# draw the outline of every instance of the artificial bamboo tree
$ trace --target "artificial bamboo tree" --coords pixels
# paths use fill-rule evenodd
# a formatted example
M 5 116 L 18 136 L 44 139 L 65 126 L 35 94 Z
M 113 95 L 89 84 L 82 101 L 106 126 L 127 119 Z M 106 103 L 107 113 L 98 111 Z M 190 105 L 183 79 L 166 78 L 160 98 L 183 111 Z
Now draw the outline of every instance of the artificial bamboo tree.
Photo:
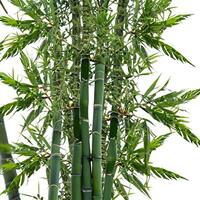
M 109 1 L 84 0 L 80 1 L 28 0 L 11 0 L 12 4 L 19 8 L 20 14 L 29 18 L 13 18 L 9 16 L 1 16 L 0 21 L 6 25 L 18 28 L 19 33 L 5 38 L 1 43 L 3 51 L 1 61 L 19 54 L 22 65 L 29 83 L 19 80 L 13 75 L 0 73 L 0 80 L 11 87 L 16 91 L 17 99 L 1 107 L 0 112 L 1 116 L 7 115 L 15 111 L 28 110 L 29 112 L 25 120 L 22 133 L 25 141 L 13 145 L 12 153 L 20 155 L 23 160 L 17 162 L 12 169 L 19 170 L 19 174 L 14 179 L 19 187 L 24 183 L 24 179 L 28 178 L 44 165 L 50 172 L 47 176 L 49 187 L 49 199 L 61 199 L 85 200 L 96 199 L 110 200 L 119 196 L 126 200 L 130 198 L 127 189 L 124 185 L 124 180 L 148 196 L 148 184 L 141 179 L 141 174 L 148 180 L 152 175 L 166 179 L 183 179 L 184 177 L 165 169 L 153 166 L 151 162 L 151 155 L 153 151 L 157 150 L 172 133 L 176 132 L 186 140 L 199 146 L 200 141 L 187 126 L 181 113 L 181 105 L 195 98 L 200 94 L 200 90 L 180 91 L 168 92 L 166 89 L 168 82 L 158 88 L 159 77 L 144 92 L 140 91 L 137 81 L 147 75 L 151 75 L 153 71 L 153 63 L 157 58 L 156 54 L 151 55 L 148 51 L 149 47 L 184 63 L 192 64 L 188 59 L 162 39 L 162 34 L 166 29 L 178 24 L 190 15 L 172 15 L 171 0 L 151 0 L 131 1 L 127 0 Z M 156 136 L 151 129 L 151 123 L 154 119 L 169 128 L 170 134 Z M 90 96 L 94 96 L 93 122 L 91 127 L 89 123 L 90 114 L 89 110 Z M 32 60 L 24 50 L 25 46 L 30 48 L 30 44 L 34 46 L 35 56 Z M 148 117 L 139 114 L 142 109 Z M 11 189 L 13 184 L 6 189 Z M 52 135 L 51 140 L 48 135 Z M 63 150 L 59 147 L 63 145 Z

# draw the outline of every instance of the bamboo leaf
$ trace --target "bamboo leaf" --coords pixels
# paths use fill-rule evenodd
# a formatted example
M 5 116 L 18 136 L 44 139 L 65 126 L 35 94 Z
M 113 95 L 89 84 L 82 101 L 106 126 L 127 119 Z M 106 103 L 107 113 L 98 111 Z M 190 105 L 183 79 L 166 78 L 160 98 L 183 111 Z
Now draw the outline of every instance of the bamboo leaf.
M 12 162 L 8 162 L 4 164 L 2 164 L 0 165 L 0 169 L 4 170 L 2 171 L 7 171 L 15 169 L 19 168 L 18 167 L 18 165 L 16 163 Z
M 180 96 L 180 98 L 183 103 L 187 103 L 189 101 L 194 99 L 200 95 L 200 89 L 194 89 L 196 90 L 191 90 L 186 92 Z
M 172 133 L 168 133 L 168 134 L 161 135 L 155 138 L 151 141 L 149 145 L 151 150 L 151 151 L 155 150 L 160 147 L 162 146 L 165 141 L 171 134 Z
M 162 50 L 164 53 L 165 54 L 170 57 L 176 60 L 178 60 L 184 63 L 187 63 L 193 66 L 194 66 L 189 60 L 174 48 L 171 46 L 165 43 L 159 38 L 151 37 L 147 35 L 143 36 L 143 38 L 145 41 L 149 46 L 154 48 L 158 50 Z
M 185 124 L 178 123 L 176 124 L 175 125 L 175 129 L 179 135 L 185 139 L 187 141 L 195 144 L 196 146 L 200 146 L 200 139 L 193 133 L 192 132 Z
M 26 56 L 24 52 L 21 51 L 20 53 L 20 57 L 21 63 L 22 63 L 27 76 L 29 80 L 32 84 L 33 85 L 36 87 L 39 87 L 37 86 L 43 83 L 41 78 L 40 75 L 40 74 L 34 62 Z
M 25 94 L 29 92 L 30 92 L 30 88 L 34 87 L 33 86 L 29 84 L 23 83 L 20 82 L 14 79 L 14 77 L 8 75 L 2 72 L 0 72 L 0 80 L 5 84 L 11 87 L 17 91 L 19 93 Z
M 18 101 L 15 101 L 4 105 L 1 107 L 0 108 L 0 113 L 2 116 L 10 114 L 13 110 L 17 107 Z
M 151 132 L 149 128 L 146 123 L 145 121 L 143 124 L 144 138 L 143 137 L 144 148 L 144 162 L 146 173 L 147 174 L 151 173 L 150 172 L 149 167 L 149 161 L 151 152 L 150 147 L 150 138 Z
M 123 177 L 130 183 L 134 185 L 137 189 L 146 195 L 150 198 L 149 194 L 143 183 L 132 173 L 131 175 L 129 174 L 128 173 L 125 168 L 124 170 L 123 168 L 122 173 Z
M 158 81 L 160 77 L 160 75 L 150 86 L 146 91 L 144 94 L 144 97 L 147 97 L 156 87 Z
M 42 103 L 36 110 L 34 109 L 30 112 L 26 118 L 21 132 L 33 122 L 39 115 L 43 110 L 44 109 L 44 105 Z
M 154 101 L 156 102 L 158 106 L 165 107 L 174 107 L 178 105 L 186 103 L 196 98 L 200 95 L 200 89 L 194 89 L 196 90 L 191 90 L 187 91 L 183 90 L 179 91 L 174 91 L 165 95 L 159 97 L 153 100 Z
M 13 18 L 5 16 L 1 16 L 0 18 L 0 22 L 1 22 L 5 25 L 18 28 L 22 30 L 22 31 L 27 30 L 33 29 L 35 22 L 34 20 L 17 20 Z
M 46 16 L 45 15 L 42 11 L 41 6 L 42 5 L 41 2 L 30 0 L 27 1 L 23 0 L 10 0 L 12 4 L 16 6 L 27 15 L 36 20 L 40 20 L 42 16 Z
M 114 182 L 114 184 L 118 192 L 123 198 L 125 200 L 129 200 L 129 197 L 123 185 L 117 177 Z
M 158 121 L 163 123 L 165 125 L 171 129 L 171 128 L 175 130 L 176 130 L 177 133 L 187 141 L 193 143 L 198 146 L 200 145 L 200 139 L 194 134 L 192 132 L 186 125 L 181 122 L 183 122 L 185 121 L 181 119 L 183 118 L 182 116 L 178 116 L 173 112 L 169 110 L 165 109 L 159 110 L 155 107 L 154 109 L 149 108 L 145 109 L 144 110 L 149 113 L 152 117 Z
M 167 179 L 167 180 L 174 179 L 174 180 L 181 179 L 187 180 L 187 179 L 180 175 L 174 172 L 167 170 L 163 168 L 158 167 L 150 166 L 151 172 L 156 176 L 160 178 Z
M 171 27 L 177 25 L 184 20 L 191 16 L 191 14 L 183 14 L 185 15 L 181 14 L 183 15 L 178 15 L 170 17 L 166 20 L 159 22 L 157 22 L 163 24 L 164 27 Z

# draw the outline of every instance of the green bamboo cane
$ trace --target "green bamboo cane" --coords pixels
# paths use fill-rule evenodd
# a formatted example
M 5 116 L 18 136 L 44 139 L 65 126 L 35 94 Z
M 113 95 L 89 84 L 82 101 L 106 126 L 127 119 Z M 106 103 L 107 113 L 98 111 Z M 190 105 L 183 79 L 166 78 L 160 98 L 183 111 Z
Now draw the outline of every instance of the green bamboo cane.
M 72 168 L 72 172 L 71 177 L 72 175 L 71 184 L 71 190 L 72 200 L 81 200 L 82 198 L 81 187 L 81 183 L 82 165 L 82 142 L 80 142 L 81 140 L 80 124 L 79 115 L 79 107 L 74 106 L 73 111 L 73 124 L 75 143 L 74 141 L 73 151 Z
M 89 94 L 88 82 L 89 76 L 89 68 L 90 66 L 89 59 L 87 56 L 82 58 L 81 65 L 81 76 L 80 95 L 80 125 L 81 129 L 82 149 L 82 188 L 83 200 L 88 200 L 92 199 L 91 177 L 91 168 L 90 151 L 89 132 L 88 110 Z
M 61 140 L 62 124 L 62 114 L 60 98 L 61 86 L 61 76 L 62 72 L 61 70 L 62 68 L 60 60 L 62 55 L 62 43 L 60 39 L 62 38 L 59 23 L 59 18 L 57 15 L 57 3 L 55 0 L 51 0 L 50 2 L 50 6 L 53 18 L 54 24 L 55 22 L 54 28 L 52 32 L 53 38 L 52 36 L 53 42 L 52 40 L 53 46 L 52 44 L 53 50 L 53 58 L 54 64 L 53 69 L 51 69 L 52 74 L 50 75 L 51 79 L 50 82 L 52 99 L 53 99 L 52 103 L 53 113 L 53 131 L 52 138 L 51 151 L 50 162 L 49 167 L 50 165 L 49 187 L 49 191 L 48 200 L 58 200 L 59 184 L 59 179 L 61 166 L 60 163 L 61 158 L 60 149 Z
M 9 144 L 8 141 L 7 135 L 6 131 L 3 117 L 0 116 L 0 144 L 6 145 Z M 8 188 L 10 184 L 15 178 L 17 175 L 16 170 L 8 170 L 3 172 L 4 181 L 5 181 L 6 188 Z M 6 152 L 1 152 L 0 150 L 0 165 L 5 164 L 9 162 L 14 162 L 14 161 L 11 154 Z M 20 200 L 20 196 L 18 191 L 18 187 L 16 186 L 13 190 L 8 193 L 8 196 L 9 200 Z
M 117 151 L 117 143 L 116 145 L 118 126 L 118 115 L 117 113 L 113 111 L 111 114 L 110 130 L 109 137 L 109 143 L 107 156 L 106 163 L 106 168 L 105 179 L 103 195 L 103 200 L 111 200 L 113 187 L 113 180 L 115 172 L 116 167 Z
M 81 200 L 82 198 L 82 193 L 81 189 L 82 187 L 81 183 L 82 175 L 82 144 L 81 139 L 80 120 L 79 116 L 80 110 L 76 98 L 79 99 L 79 95 L 77 92 L 79 87 L 80 61 L 80 53 L 75 48 L 74 52 L 73 65 L 75 73 L 74 74 L 74 97 L 73 120 L 74 142 L 72 156 L 73 157 L 72 162 L 71 186 L 71 190 L 72 200 Z M 72 14 L 72 43 L 75 47 L 76 46 L 80 45 L 81 26 L 80 11 L 80 2 L 77 0 L 71 0 L 73 1 L 69 1 L 70 7 Z
M 112 107 L 111 118 L 110 126 L 109 143 L 107 156 L 106 163 L 106 167 L 105 178 L 103 196 L 103 200 L 112 200 L 113 182 L 116 168 L 117 152 L 117 140 L 118 120 L 118 114 L 116 111 L 115 106 Z M 116 27 L 115 31 L 116 35 L 122 39 L 123 35 L 123 30 L 124 28 L 126 11 L 128 4 L 129 0 L 119 0 L 118 3 L 116 20 L 115 23 Z M 122 59 L 117 57 L 114 62 L 114 66 L 116 67 L 120 67 L 122 63 Z M 117 74 L 116 75 L 113 81 L 114 82 L 119 82 Z M 116 100 L 120 94 L 118 91 L 117 96 L 115 96 Z
M 96 200 L 101 200 L 102 198 L 102 186 L 101 165 L 102 156 L 101 147 L 101 138 L 103 111 L 104 91 L 104 85 L 105 69 L 105 65 L 101 63 L 100 63 L 95 66 L 95 82 L 94 103 L 94 113 L 93 117 L 92 144 L 92 154 L 93 162 L 92 167 L 93 187 L 93 199 Z
M 50 169 L 49 188 L 49 200 L 58 200 L 59 181 L 60 167 L 60 156 L 61 158 L 60 151 L 61 134 L 62 124 L 62 115 L 60 110 L 58 110 L 54 113 L 53 120 L 53 130 L 52 143 L 51 152 L 50 165 Z
M 117 141 L 118 121 L 118 113 L 114 110 L 116 110 L 113 105 L 111 116 L 110 128 L 109 141 L 108 152 L 106 162 L 106 166 L 105 179 L 103 195 L 103 200 L 112 200 L 113 182 L 116 168 L 117 152 Z M 118 3 L 117 14 L 115 23 L 116 25 L 115 34 L 122 39 L 123 35 L 123 32 L 125 21 L 126 10 L 128 5 L 129 0 L 119 0 Z M 114 64 L 117 67 L 121 66 L 122 62 L 122 58 L 116 58 Z M 114 81 L 119 83 L 117 76 L 116 77 Z M 116 98 L 118 98 L 117 95 Z M 120 94 L 119 92 L 118 95 Z
M 82 199 L 81 188 L 81 175 L 82 169 L 81 165 L 82 159 L 82 143 L 80 142 L 74 144 L 74 148 L 72 163 L 72 200 L 80 200 Z

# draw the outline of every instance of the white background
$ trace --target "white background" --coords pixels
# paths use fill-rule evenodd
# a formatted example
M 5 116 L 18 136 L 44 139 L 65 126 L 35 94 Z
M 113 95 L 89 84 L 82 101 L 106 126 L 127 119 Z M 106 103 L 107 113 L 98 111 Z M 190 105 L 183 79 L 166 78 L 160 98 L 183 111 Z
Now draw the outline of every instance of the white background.
M 200 15 L 200 2 L 197 0 L 174 0 L 172 3 L 178 7 L 177 13 L 190 13 L 195 14 L 183 23 L 171 29 L 165 33 L 164 37 L 169 44 L 173 44 L 173 46 L 179 50 L 190 60 L 196 65 L 196 68 L 172 60 L 164 56 L 160 58 L 158 62 L 154 65 L 155 74 L 162 74 L 162 80 L 166 80 L 171 76 L 171 81 L 169 85 L 169 89 L 178 90 L 188 88 L 192 89 L 196 88 L 200 88 L 200 31 L 199 27 Z M 160 179 L 151 179 L 150 183 L 151 189 L 150 193 L 153 200 L 171 200 L 175 199 L 188 200 L 199 200 L 200 160 L 200 147 L 199 149 L 193 145 L 186 142 L 177 135 L 174 135 L 169 138 L 163 147 L 162 147 L 153 154 L 152 160 L 156 166 L 166 167 L 166 168 L 177 172 L 189 179 L 189 181 L 167 181 Z M 190 126 L 194 133 L 200 137 L 200 98 L 199 98 L 185 105 L 185 107 L 188 111 L 188 115 L 190 120 Z M 17 133 L 20 129 L 20 124 L 22 121 L 17 120 L 20 115 L 6 118 L 6 124 L 10 142 L 15 142 L 19 139 Z M 0 64 L 0 71 L 11 72 L 13 68 L 18 76 L 22 76 L 23 72 L 17 59 L 13 58 Z M 38 179 L 44 175 L 43 172 L 39 172 L 36 177 L 30 179 L 28 186 L 24 186 L 21 192 L 28 194 L 36 194 L 38 190 Z M 0 84 L 0 105 L 11 101 L 15 93 L 11 89 Z M 47 190 L 46 181 L 40 178 L 40 192 L 47 200 Z M 0 40 L 11 30 L 0 25 Z M 11 6 L 7 1 L 3 1 L 11 16 L 16 12 L 15 8 Z M 145 200 L 149 199 L 134 190 L 136 194 L 130 199 L 139 200 Z M 149 84 L 155 77 L 151 77 L 142 84 L 141 88 L 147 88 Z M 2 177 L 0 177 L 0 190 L 1 192 L 4 186 Z M 162 131 L 162 127 L 156 127 L 158 133 Z M 1 196 L 0 200 L 6 200 L 6 196 Z M 27 200 L 32 198 L 28 197 L 24 197 L 21 199 Z M 0 14 L 3 15 L 3 11 L 0 7 Z

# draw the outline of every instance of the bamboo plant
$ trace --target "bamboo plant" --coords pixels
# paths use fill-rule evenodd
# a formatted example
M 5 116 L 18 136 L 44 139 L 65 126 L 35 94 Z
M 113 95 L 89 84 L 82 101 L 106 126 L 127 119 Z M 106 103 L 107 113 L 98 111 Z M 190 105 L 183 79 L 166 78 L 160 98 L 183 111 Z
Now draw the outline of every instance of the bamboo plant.
M 18 79 L 15 74 L 0 73 L 0 81 L 17 91 L 13 101 L 0 107 L 0 113 L 2 117 L 16 112 L 27 111 L 27 115 L 24 120 L 20 141 L 9 145 L 5 142 L 10 149 L 10 154 L 19 156 L 20 160 L 10 159 L 8 163 L 1 165 L 3 171 L 10 169 L 13 173 L 11 183 L 6 185 L 5 194 L 17 193 L 19 200 L 21 195 L 16 190 L 24 184 L 24 180 L 35 174 L 42 167 L 46 167 L 46 176 L 49 193 L 44 198 L 37 193 L 33 198 L 37 199 L 62 200 L 70 199 L 75 200 L 111 200 L 120 197 L 126 200 L 134 198 L 129 193 L 126 186 L 127 182 L 132 185 L 132 190 L 137 189 L 148 197 L 150 197 L 148 181 L 151 176 L 166 179 L 186 179 L 182 176 L 169 170 L 152 165 L 151 154 L 160 147 L 172 134 L 177 133 L 185 140 L 198 146 L 200 145 L 200 140 L 189 128 L 183 115 L 181 105 L 186 103 L 200 95 L 200 89 L 186 90 L 168 92 L 167 87 L 169 81 L 159 86 L 160 76 L 147 87 L 145 92 L 140 90 L 137 81 L 154 74 L 154 63 L 161 53 L 189 65 L 193 65 L 186 57 L 163 40 L 162 35 L 166 29 L 176 26 L 191 15 L 186 14 L 174 15 L 174 9 L 171 5 L 171 0 L 120 0 L 116 1 L 102 0 L 63 1 L 47 0 L 40 1 L 26 0 L 13 0 L 9 1 L 18 9 L 17 16 L 1 16 L 0 20 L 4 25 L 13 27 L 18 29 L 18 33 L 9 35 L 1 41 L 1 61 L 18 55 L 23 67 L 26 81 Z M 166 134 L 156 135 L 152 129 L 152 124 L 156 121 L 166 126 Z M 93 116 L 89 111 L 93 102 Z M 2 132 L 5 136 L 4 125 L 1 123 Z M 153 55 L 147 50 L 152 47 Z M 141 111 L 147 114 L 141 116 Z

